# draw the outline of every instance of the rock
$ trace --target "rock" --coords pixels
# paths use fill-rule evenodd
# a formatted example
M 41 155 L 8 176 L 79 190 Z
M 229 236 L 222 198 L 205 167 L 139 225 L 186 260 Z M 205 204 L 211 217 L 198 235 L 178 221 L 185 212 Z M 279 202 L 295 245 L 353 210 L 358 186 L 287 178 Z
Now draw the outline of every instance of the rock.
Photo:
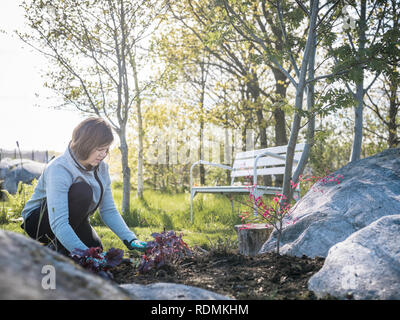
M 22 163 L 18 160 L 11 160 L 13 161 L 9 168 L 4 178 L 3 186 L 9 193 L 14 194 L 17 192 L 18 184 L 21 180 L 24 183 L 31 183 L 35 178 L 38 179 L 44 170 L 47 164 L 29 160 L 23 160 Z
M 0 161 L 0 180 L 2 180 L 4 179 L 6 175 L 9 170 L 9 169 L 12 165 L 12 160 L 9 158 L 5 158 Z
M 326 257 L 330 248 L 334 245 L 344 240 L 353 233 L 367 226 L 381 217 L 400 213 L 400 149 L 388 149 L 374 156 L 350 163 L 337 171 L 333 175 L 343 174 L 343 179 L 341 183 L 330 182 L 317 185 L 317 191 L 310 190 L 294 207 L 291 216 L 298 221 L 293 224 L 289 221 L 285 221 L 280 246 L 280 253 L 297 256 L 305 255 L 311 257 L 321 256 Z M 258 253 L 262 253 L 276 250 L 276 231 L 274 231 Z
M 133 283 L 120 285 L 120 287 L 127 291 L 136 296 L 141 300 L 232 300 L 232 298 L 227 297 L 207 290 L 182 284 L 166 283 L 161 282 L 147 285 L 142 285 Z
M 349 236 L 346 240 L 335 245 L 330 249 L 324 265 L 320 271 L 311 277 L 308 283 L 308 288 L 313 291 L 319 297 L 323 297 L 329 294 L 335 297 L 342 299 L 350 298 L 359 300 L 388 300 L 393 299 L 400 300 L 400 214 L 396 215 L 388 216 L 383 217 Z
M 19 299 L 23 300 L 62 299 L 86 300 L 115 299 L 133 300 L 136 297 L 131 293 L 129 294 L 111 281 L 104 279 L 85 270 L 68 258 L 61 255 L 43 246 L 38 242 L 31 239 L 21 234 L 0 229 L 0 299 Z M 51 279 L 52 274 L 54 274 L 54 283 Z M 55 289 L 51 289 L 53 282 L 55 285 Z
M 101 278 L 82 268 L 70 259 L 45 247 L 38 242 L 18 233 L 0 230 L 0 300 L 70 300 L 103 300 L 107 299 L 118 300 L 131 300 L 135 299 L 148 300 L 231 300 L 231 298 L 204 289 L 173 283 L 157 283 L 149 285 L 130 284 L 118 285 L 111 281 Z M 54 270 L 54 279 L 55 289 L 51 289 L 50 270 Z
M 239 252 L 244 255 L 249 256 L 253 256 L 257 254 L 262 246 L 268 238 L 272 230 L 269 226 L 268 228 L 265 223 L 263 224 L 247 224 L 235 225 L 234 227 L 237 233 L 238 238 L 238 242 Z

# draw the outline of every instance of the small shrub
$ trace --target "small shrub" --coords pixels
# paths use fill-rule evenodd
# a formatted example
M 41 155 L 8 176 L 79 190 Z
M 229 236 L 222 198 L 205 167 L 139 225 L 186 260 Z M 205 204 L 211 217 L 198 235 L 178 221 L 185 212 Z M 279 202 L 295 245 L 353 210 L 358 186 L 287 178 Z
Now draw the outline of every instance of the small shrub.
M 8 200 L 7 206 L 9 207 L 9 218 L 17 218 L 21 216 L 21 213 L 24 208 L 26 203 L 31 197 L 37 184 L 37 180 L 35 178 L 31 184 L 25 184 L 20 181 L 18 185 L 17 191 L 14 195 L 9 193 L 7 190 L 2 190 L 5 194 Z
M 263 202 L 262 196 L 255 197 L 253 193 L 255 186 L 250 186 L 249 207 L 253 209 L 254 207 L 257 211 L 257 215 L 252 215 L 247 211 L 240 215 L 242 221 L 246 220 L 253 223 L 266 223 L 266 225 L 274 228 L 277 232 L 277 238 L 276 242 L 277 254 L 279 254 L 280 242 L 283 225 L 283 220 L 291 221 L 292 224 L 298 220 L 291 217 L 292 209 L 292 204 L 288 202 L 286 196 L 277 192 L 272 204 L 268 206 L 267 204 Z M 342 183 L 343 175 L 339 174 L 330 176 L 328 171 L 325 177 L 319 177 L 313 176 L 309 177 L 299 176 L 299 181 L 309 183 L 309 189 L 314 191 L 323 193 L 322 186 L 331 183 L 337 184 Z M 292 190 L 296 188 L 299 182 L 295 183 L 291 180 L 290 182 Z M 248 227 L 245 225 L 244 229 Z
M 9 222 L 8 215 L 8 209 L 4 207 L 4 201 L 3 204 L 2 208 L 0 208 L 0 225 L 3 224 L 7 224 Z
M 318 176 L 304 175 L 306 176 L 300 175 L 299 178 L 299 182 L 300 180 L 303 184 L 307 185 L 307 189 L 312 191 L 317 192 L 323 193 L 322 186 L 332 183 L 333 184 L 340 184 L 343 180 L 344 176 L 340 174 L 335 175 L 331 174 L 330 174 L 328 170 L 326 170 L 326 175 L 324 176 Z
M 140 264 L 138 269 L 140 273 L 144 273 L 149 271 L 152 269 L 157 269 L 167 264 L 172 264 L 183 258 L 188 255 L 192 255 L 192 251 L 190 250 L 188 246 L 182 239 L 182 233 L 178 237 L 174 231 L 165 231 L 161 233 L 153 233 L 152 236 L 154 239 L 154 241 L 148 241 L 147 246 L 146 253 L 142 256 Z
M 104 278 L 109 279 L 113 279 L 112 273 L 108 270 L 111 268 L 117 266 L 122 263 L 123 254 L 123 250 L 119 249 L 111 248 L 109 251 L 105 252 L 99 247 L 93 247 L 86 250 L 74 249 L 70 255 L 73 260 L 84 268 Z

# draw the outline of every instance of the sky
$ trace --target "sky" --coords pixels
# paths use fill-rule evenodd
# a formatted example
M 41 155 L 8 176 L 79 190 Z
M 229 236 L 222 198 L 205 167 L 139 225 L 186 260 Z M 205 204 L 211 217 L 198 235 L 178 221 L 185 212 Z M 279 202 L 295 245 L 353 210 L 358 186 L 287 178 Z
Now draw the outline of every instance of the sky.
M 26 29 L 24 23 L 23 10 L 19 6 L 21 0 L 0 0 L 0 29 L 6 32 L 0 32 L 0 149 L 15 149 L 18 140 L 21 150 L 50 150 L 63 152 L 71 138 L 73 128 L 85 118 L 76 111 L 58 110 L 51 108 L 52 104 L 48 98 L 55 95 L 43 86 L 44 81 L 41 77 L 41 70 L 46 70 L 46 59 L 22 42 L 13 31 Z

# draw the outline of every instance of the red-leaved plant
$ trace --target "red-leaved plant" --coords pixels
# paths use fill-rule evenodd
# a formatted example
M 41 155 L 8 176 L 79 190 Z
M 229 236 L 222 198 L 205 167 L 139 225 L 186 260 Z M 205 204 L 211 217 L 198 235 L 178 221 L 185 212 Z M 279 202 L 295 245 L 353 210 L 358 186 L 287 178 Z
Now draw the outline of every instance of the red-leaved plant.
M 107 279 L 113 279 L 112 273 L 108 270 L 111 268 L 119 265 L 122 261 L 124 252 L 120 249 L 111 248 L 108 252 L 103 252 L 102 248 L 98 247 L 92 247 L 86 250 L 75 248 L 70 255 L 73 260 L 84 268 Z
M 329 183 L 333 183 L 340 184 L 344 176 L 338 173 L 335 177 L 332 173 L 331 175 L 328 170 L 324 170 L 326 171 L 326 176 L 320 177 L 321 176 L 317 176 L 305 175 L 307 176 L 300 175 L 298 180 L 304 184 L 308 184 L 309 189 L 315 191 L 313 192 L 318 192 L 323 193 L 323 189 L 321 187 L 326 184 Z
M 277 232 L 277 239 L 276 243 L 277 253 L 279 254 L 281 234 L 282 234 L 283 222 L 284 217 L 288 223 L 294 224 L 297 220 L 291 216 L 292 209 L 292 205 L 288 203 L 285 195 L 278 193 L 277 192 L 273 200 L 272 204 L 268 205 L 264 203 L 261 196 L 255 197 L 253 194 L 254 186 L 250 186 L 249 205 L 248 206 L 256 210 L 257 215 L 250 215 L 249 212 L 245 212 L 240 215 L 241 221 L 249 221 L 241 228 L 245 229 L 250 228 L 252 223 L 261 223 L 265 222 L 267 227 L 273 227 Z M 305 177 L 301 175 L 299 177 L 299 181 L 296 185 L 293 181 L 290 181 L 291 187 L 293 189 L 297 188 L 299 182 L 305 182 L 311 184 L 310 190 L 323 193 L 321 186 L 331 182 L 339 184 L 343 180 L 343 175 L 338 174 L 337 176 L 330 175 L 327 170 L 327 175 L 323 177 L 309 176 Z
M 174 231 L 164 231 L 161 233 L 153 233 L 152 236 L 155 240 L 147 242 L 146 251 L 142 257 L 138 269 L 140 273 L 145 273 L 152 269 L 157 269 L 167 264 L 172 264 L 186 256 L 192 255 L 192 252 L 186 243 L 182 239 L 183 234 L 181 233 L 178 237 Z

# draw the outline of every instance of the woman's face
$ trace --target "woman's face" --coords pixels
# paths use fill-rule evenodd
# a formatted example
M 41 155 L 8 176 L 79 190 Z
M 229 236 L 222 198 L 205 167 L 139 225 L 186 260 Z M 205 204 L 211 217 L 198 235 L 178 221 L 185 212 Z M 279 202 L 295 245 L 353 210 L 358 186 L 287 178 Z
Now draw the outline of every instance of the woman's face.
M 110 143 L 109 145 L 101 146 L 94 149 L 89 155 L 88 159 L 81 161 L 84 166 L 86 166 L 90 165 L 93 167 L 97 166 L 107 155 L 109 151 Z

